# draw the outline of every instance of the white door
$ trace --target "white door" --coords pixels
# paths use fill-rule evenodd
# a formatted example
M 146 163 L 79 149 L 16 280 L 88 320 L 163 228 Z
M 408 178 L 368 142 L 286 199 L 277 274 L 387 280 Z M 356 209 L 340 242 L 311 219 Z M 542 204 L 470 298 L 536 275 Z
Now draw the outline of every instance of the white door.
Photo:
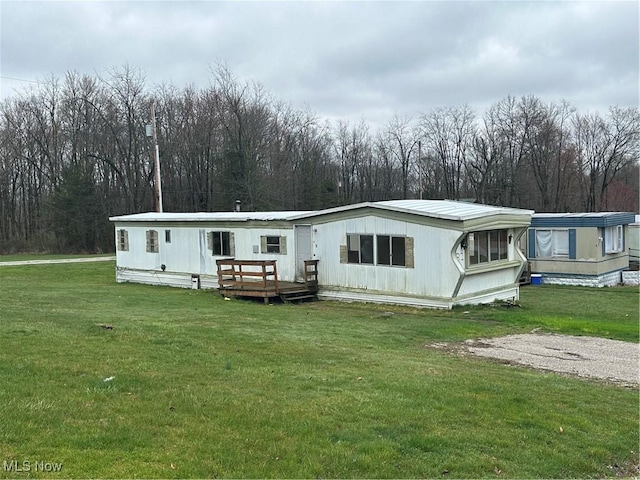
M 311 225 L 295 225 L 294 229 L 295 235 L 296 261 L 296 281 L 304 281 L 304 261 L 312 259 L 312 234 Z

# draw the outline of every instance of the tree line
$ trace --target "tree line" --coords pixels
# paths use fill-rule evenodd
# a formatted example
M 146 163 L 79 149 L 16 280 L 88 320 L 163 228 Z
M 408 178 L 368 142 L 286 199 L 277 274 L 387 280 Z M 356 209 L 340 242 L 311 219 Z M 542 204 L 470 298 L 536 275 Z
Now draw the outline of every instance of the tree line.
M 164 210 L 178 212 L 231 210 L 239 199 L 244 210 L 312 210 L 359 202 L 409 198 L 471 200 L 488 204 L 532 209 L 541 212 L 621 210 L 638 212 L 640 115 L 638 108 L 611 107 L 607 113 L 581 113 L 565 101 L 546 103 L 533 95 L 503 98 L 478 116 L 468 105 L 436 108 L 413 118 L 396 116 L 375 133 L 364 121 L 357 124 L 323 121 L 313 111 L 297 109 L 272 97 L 259 83 L 238 81 L 224 65 L 213 70 L 211 86 L 201 89 L 190 86 L 180 89 L 168 84 L 148 88 L 141 72 L 126 65 L 100 77 L 68 72 L 63 80 L 53 77 L 0 103 L 0 252 L 33 251 L 78 252 L 114 251 L 114 237 L 108 216 L 154 210 L 154 145 L 146 133 L 152 105 L 156 111 Z

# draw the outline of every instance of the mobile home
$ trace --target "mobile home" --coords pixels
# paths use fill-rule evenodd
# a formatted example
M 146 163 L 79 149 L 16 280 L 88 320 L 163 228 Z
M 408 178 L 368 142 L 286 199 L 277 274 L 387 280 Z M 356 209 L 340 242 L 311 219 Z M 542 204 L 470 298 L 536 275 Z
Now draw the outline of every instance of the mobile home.
M 621 272 L 629 267 L 629 224 L 634 221 L 634 214 L 623 212 L 601 212 L 597 213 L 537 213 L 533 215 L 526 241 L 526 252 L 531 265 L 531 271 L 541 275 L 543 283 L 594 286 L 612 286 L 621 283 Z
M 502 299 L 517 299 L 519 295 L 518 280 L 527 260 L 516 246 L 528 228 L 533 211 L 447 201 L 423 200 L 399 200 L 382 202 L 369 202 L 317 211 L 281 212 L 146 213 L 114 217 L 117 251 L 117 280 L 189 287 L 197 277 L 200 288 L 217 288 L 216 259 L 276 260 L 279 280 L 293 282 L 302 280 L 305 260 L 317 260 L 319 296 L 325 298 L 449 308 L 457 304 L 486 303 Z

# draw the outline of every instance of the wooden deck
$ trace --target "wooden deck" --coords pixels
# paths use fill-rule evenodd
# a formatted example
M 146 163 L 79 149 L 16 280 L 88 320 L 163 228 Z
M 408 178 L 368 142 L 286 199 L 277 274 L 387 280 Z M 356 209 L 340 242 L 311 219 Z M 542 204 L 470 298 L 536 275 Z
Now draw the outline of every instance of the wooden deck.
M 218 278 L 218 290 L 223 296 L 254 297 L 263 298 L 266 305 L 272 298 L 279 298 L 284 302 L 298 301 L 317 298 L 318 289 L 318 272 L 317 268 L 318 260 L 305 260 L 304 282 L 287 282 L 278 280 L 277 267 L 277 261 L 273 260 L 266 261 L 222 259 L 216 261 Z

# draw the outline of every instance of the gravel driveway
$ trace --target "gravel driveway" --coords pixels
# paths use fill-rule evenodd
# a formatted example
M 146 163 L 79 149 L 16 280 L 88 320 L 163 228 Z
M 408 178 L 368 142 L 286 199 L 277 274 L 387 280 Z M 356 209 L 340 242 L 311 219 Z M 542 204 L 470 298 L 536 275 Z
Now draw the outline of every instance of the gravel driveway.
M 459 350 L 465 351 L 477 356 L 488 357 L 525 365 L 540 369 L 608 380 L 627 385 L 636 386 L 640 383 L 640 344 L 593 337 L 546 334 L 531 334 L 511 335 L 497 338 L 468 340 L 459 346 Z M 439 344 L 434 346 L 447 348 L 452 346 Z

